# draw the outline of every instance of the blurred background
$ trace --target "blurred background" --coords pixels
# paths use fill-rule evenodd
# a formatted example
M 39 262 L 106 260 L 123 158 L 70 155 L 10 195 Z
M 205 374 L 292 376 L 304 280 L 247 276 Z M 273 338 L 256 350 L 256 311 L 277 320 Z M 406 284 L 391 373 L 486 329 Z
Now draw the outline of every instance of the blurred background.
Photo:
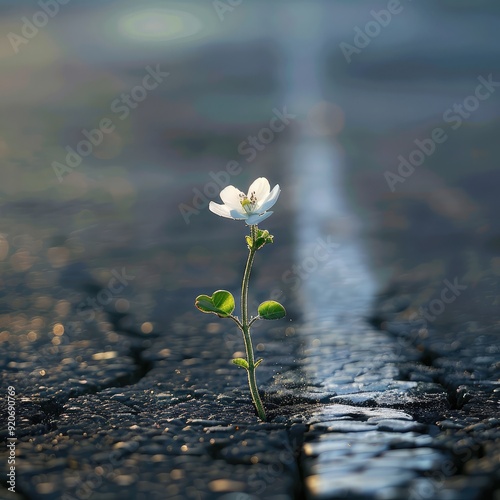
M 488 315 L 497 309 L 496 277 L 500 276 L 500 223 L 498 218 L 500 77 L 499 5 L 492 1 L 316 1 L 312 2 L 229 0 L 214 1 L 4 0 L 0 1 L 0 107 L 0 197 L 1 341 L 18 332 L 33 342 L 45 335 L 55 345 L 61 342 L 52 325 L 83 322 L 82 301 L 124 270 L 131 278 L 109 306 L 120 319 L 133 311 L 134 319 L 125 327 L 145 333 L 166 328 L 168 321 L 191 321 L 193 296 L 208 287 L 237 287 L 244 257 L 244 225 L 215 217 L 206 207 L 224 185 L 233 184 L 243 190 L 259 175 L 282 185 L 282 194 L 268 225 L 277 238 L 256 276 L 256 294 L 271 289 L 288 296 L 294 282 L 285 274 L 297 257 L 297 237 L 313 222 L 301 213 L 320 213 L 321 234 L 355 233 L 375 285 L 369 294 L 402 280 L 404 289 L 428 290 L 416 299 L 415 308 L 434 293 L 428 283 L 440 288 L 444 277 L 476 286 L 488 276 L 487 300 L 473 306 Z M 99 326 L 113 338 L 117 325 L 107 320 Z M 317 151 L 327 151 L 318 161 Z

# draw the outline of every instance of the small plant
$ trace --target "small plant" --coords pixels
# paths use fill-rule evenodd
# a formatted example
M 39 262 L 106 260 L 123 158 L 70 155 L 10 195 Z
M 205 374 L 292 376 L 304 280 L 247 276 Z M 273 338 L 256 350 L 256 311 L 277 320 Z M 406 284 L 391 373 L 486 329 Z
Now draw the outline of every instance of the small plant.
M 279 184 L 270 191 L 270 184 L 266 178 L 260 177 L 252 183 L 246 195 L 233 186 L 228 186 L 221 191 L 220 196 L 224 204 L 218 204 L 210 201 L 209 209 L 214 213 L 220 216 L 236 220 L 243 220 L 250 228 L 250 234 L 245 237 L 249 252 L 242 283 L 241 294 L 241 318 L 234 316 L 235 302 L 233 295 L 225 290 L 219 290 L 210 295 L 199 295 L 195 301 L 195 306 L 204 313 L 211 313 L 223 318 L 229 318 L 234 321 L 242 333 L 246 352 L 246 359 L 238 358 L 231 360 L 234 364 L 243 368 L 247 371 L 250 392 L 259 417 L 262 421 L 266 420 L 265 410 L 258 391 L 255 373 L 263 358 L 255 360 L 250 331 L 252 324 L 258 320 L 275 320 L 285 317 L 286 311 L 282 305 L 274 301 L 265 301 L 258 306 L 258 315 L 254 317 L 248 317 L 248 289 L 251 270 L 256 252 L 266 245 L 273 242 L 273 236 L 266 230 L 259 229 L 258 224 L 268 218 L 273 212 L 268 211 L 276 202 L 280 193 Z

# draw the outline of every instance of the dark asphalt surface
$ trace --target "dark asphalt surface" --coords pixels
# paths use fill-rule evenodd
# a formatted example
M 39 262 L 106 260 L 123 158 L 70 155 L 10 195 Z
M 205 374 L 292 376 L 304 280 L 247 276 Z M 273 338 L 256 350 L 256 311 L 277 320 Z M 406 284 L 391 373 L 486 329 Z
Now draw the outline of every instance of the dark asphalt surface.
M 0 89 L 1 228 L 0 233 L 0 438 L 8 444 L 8 388 L 15 389 L 15 494 L 8 491 L 9 448 L 0 448 L 0 497 L 10 499 L 253 499 L 494 500 L 500 499 L 499 312 L 500 251 L 498 141 L 500 95 L 492 84 L 487 100 L 472 100 L 480 78 L 500 81 L 496 38 L 499 10 L 494 2 L 405 2 L 401 11 L 348 62 L 338 44 L 354 42 L 354 28 L 374 19 L 370 9 L 387 9 L 387 2 L 314 2 L 240 3 L 221 20 L 211 3 L 177 4 L 73 1 L 16 54 L 7 36 L 0 43 L 5 82 Z M 243 224 L 220 219 L 206 210 L 215 177 L 243 188 L 260 175 L 280 184 L 283 191 L 267 226 L 277 241 L 258 254 L 251 284 L 251 309 L 276 291 L 288 310 L 287 320 L 257 325 L 253 337 L 258 355 L 265 359 L 256 373 L 270 422 L 259 423 L 250 400 L 244 372 L 230 362 L 242 355 L 243 343 L 232 323 L 203 315 L 193 307 L 196 295 L 224 288 L 237 295 L 246 254 Z M 60 182 L 52 167 L 105 117 L 112 117 L 117 128 Z M 142 82 L 147 68 L 157 68 L 170 73 L 125 119 L 113 111 L 113 102 Z M 440 127 L 448 137 L 410 173 L 391 187 L 386 172 L 398 173 L 398 165 Z M 22 16 L 33 16 L 33 4 L 1 2 L 0 33 L 19 31 Z M 286 110 L 295 117 L 272 140 L 249 153 L 249 141 Z M 332 242 L 327 259 L 315 257 L 319 241 Z M 454 105 L 478 107 L 458 122 Z M 338 209 L 339 192 L 345 200 L 343 211 Z
M 58 337 L 50 333 L 34 341 L 20 335 L 3 342 L 3 391 L 10 385 L 16 387 L 16 438 L 17 490 L 22 498 L 225 498 L 231 492 L 242 492 L 241 498 L 296 498 L 306 492 L 309 498 L 375 497 L 384 490 L 386 498 L 407 498 L 409 494 L 427 498 L 494 498 L 498 487 L 498 393 L 494 379 L 498 374 L 498 356 L 491 352 L 495 346 L 493 334 L 484 331 L 447 333 L 434 328 L 426 335 L 415 335 L 414 324 L 397 320 L 399 301 L 408 294 L 386 297 L 377 310 L 380 326 L 390 334 L 374 330 L 365 321 L 346 329 L 339 327 L 334 334 L 280 324 L 255 331 L 255 341 L 266 362 L 257 373 L 271 422 L 259 424 L 249 399 L 244 373 L 228 362 L 242 347 L 241 341 L 228 323 L 208 320 L 187 307 L 165 331 L 155 330 L 149 334 L 126 335 L 115 323 L 116 335 L 100 331 L 95 321 L 56 347 L 48 339 Z M 191 301 L 190 289 L 182 292 L 186 304 Z M 112 314 L 100 318 L 113 324 Z M 175 314 L 170 307 L 163 314 Z

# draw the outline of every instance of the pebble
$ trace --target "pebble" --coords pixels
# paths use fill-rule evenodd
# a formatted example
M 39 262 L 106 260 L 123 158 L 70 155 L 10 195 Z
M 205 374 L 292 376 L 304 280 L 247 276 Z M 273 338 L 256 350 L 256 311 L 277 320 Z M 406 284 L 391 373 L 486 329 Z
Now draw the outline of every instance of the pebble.
M 444 420 L 436 424 L 442 429 L 462 429 L 466 426 L 463 424 L 455 421 L 449 420 Z
M 130 396 L 128 396 L 122 393 L 118 393 L 120 394 L 115 394 L 111 396 L 110 400 L 115 400 L 121 402 L 130 401 Z
M 376 400 L 374 396 L 377 394 L 372 392 L 366 393 L 362 393 L 346 396 L 336 396 L 331 398 L 331 402 L 336 402 L 341 404 L 354 405 L 373 406 L 377 406 Z
M 366 471 L 343 474 L 339 476 L 332 476 L 329 474 L 313 475 L 306 478 L 306 486 L 315 499 L 347 498 L 353 496 L 373 496 L 379 491 L 384 491 L 390 488 L 406 484 L 416 477 L 416 473 L 414 472 L 402 469 L 386 469 L 382 475 L 380 471 Z
M 370 467 L 383 468 L 401 467 L 401 464 L 404 463 L 404 467 L 408 469 L 422 472 L 431 471 L 437 468 L 444 460 L 443 454 L 434 449 L 423 447 L 424 448 L 387 450 L 371 463 Z
M 212 481 L 208 483 L 208 486 L 211 491 L 219 493 L 226 492 L 233 492 L 244 491 L 245 487 L 245 483 L 227 479 L 218 479 Z M 238 496 L 237 498 L 243 500 L 242 496 Z
M 136 441 L 130 441 L 126 442 L 123 441 L 116 443 L 113 445 L 113 449 L 118 450 L 120 450 L 127 453 L 131 453 L 137 450 L 140 446 L 138 442 Z
M 377 429 L 377 425 L 363 422 L 359 422 L 346 420 L 338 420 L 334 421 L 329 421 L 317 423 L 311 426 L 311 431 L 319 430 L 325 432 L 364 432 L 373 430 Z
M 403 420 L 389 419 L 385 419 L 375 420 L 369 419 L 368 422 L 372 421 L 377 423 L 377 429 L 381 431 L 400 432 L 407 432 L 411 431 L 422 432 L 425 430 L 426 426 L 420 423 L 413 421 Z
M 481 422 L 482 423 L 478 423 L 465 427 L 464 430 L 466 432 L 476 432 L 483 431 L 487 429 L 487 425 L 486 424 Z

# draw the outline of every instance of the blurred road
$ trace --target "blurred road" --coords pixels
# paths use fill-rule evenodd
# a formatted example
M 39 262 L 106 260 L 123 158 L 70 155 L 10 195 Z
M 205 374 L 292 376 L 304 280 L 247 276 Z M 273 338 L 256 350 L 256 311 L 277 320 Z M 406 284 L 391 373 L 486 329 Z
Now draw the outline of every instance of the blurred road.
M 61 404 L 46 411 L 57 421 L 65 398 L 139 382 L 153 369 L 173 370 L 204 345 L 205 324 L 193 309 L 193 297 L 212 288 L 237 290 L 244 254 L 244 225 L 214 217 L 206 208 L 224 186 L 232 183 L 243 190 L 259 175 L 281 185 L 283 192 L 267 227 L 276 237 L 253 277 L 254 301 L 271 293 L 284 302 L 293 321 L 280 345 L 280 332 L 260 332 L 261 345 L 269 341 L 274 363 L 263 378 L 270 394 L 280 382 L 272 378 L 280 349 L 286 359 L 283 370 L 305 369 L 309 381 L 336 398 L 325 371 L 335 366 L 346 385 L 353 372 L 334 364 L 334 348 L 352 325 L 354 338 L 363 338 L 368 320 L 382 331 L 369 335 L 375 347 L 405 340 L 405 361 L 384 381 L 437 384 L 451 406 L 447 416 L 441 399 L 430 417 L 427 405 L 414 411 L 428 425 L 435 415 L 458 426 L 490 425 L 498 406 L 500 233 L 499 208 L 500 41 L 497 36 L 500 8 L 494 1 L 313 1 L 187 1 L 0 0 L 0 342 L 4 353 L 5 385 L 28 373 L 19 387 L 30 397 Z M 458 474 L 488 470 L 498 435 L 475 428 L 476 458 L 486 457 L 490 462 L 461 465 Z M 182 390 L 193 394 L 201 388 L 184 380 Z M 225 350 L 239 350 L 236 340 L 225 337 Z M 493 495 L 494 481 L 476 490 Z M 351 363 L 365 364 L 364 352 Z M 46 367 L 51 383 L 41 382 Z M 315 357 L 327 352 L 323 366 Z M 212 359 L 221 374 L 227 368 Z M 453 435 L 447 445 L 456 454 Z M 329 257 L 315 257 L 322 247 Z M 348 404 L 366 404 L 362 397 Z M 92 367 L 92 377 L 81 363 Z

